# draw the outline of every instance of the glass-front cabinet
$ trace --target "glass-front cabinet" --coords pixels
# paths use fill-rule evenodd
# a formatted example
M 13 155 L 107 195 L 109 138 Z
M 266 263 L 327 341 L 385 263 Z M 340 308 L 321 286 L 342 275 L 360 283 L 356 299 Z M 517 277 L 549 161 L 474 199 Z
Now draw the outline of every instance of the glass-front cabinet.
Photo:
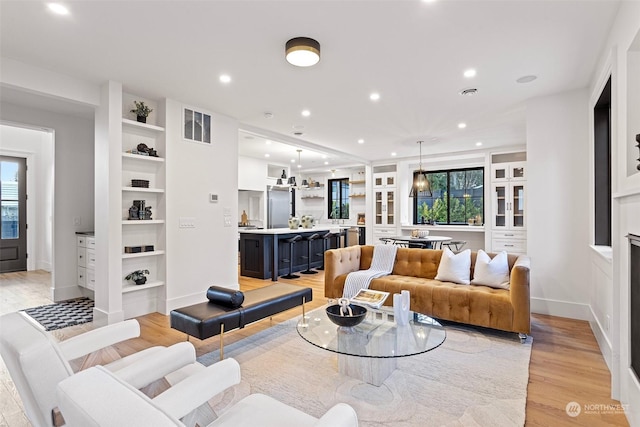
M 522 181 L 526 179 L 525 168 L 526 170 L 526 162 L 522 161 L 523 162 L 518 162 L 500 163 L 492 164 L 491 169 L 492 176 L 491 178 L 492 182 L 509 181 Z
M 375 215 L 375 225 L 395 225 L 395 189 L 390 189 L 388 190 L 376 190 L 374 193 L 375 207 L 374 205 Z
M 492 184 L 493 200 L 493 227 L 497 229 L 525 229 L 526 225 L 525 208 L 526 199 L 525 182 L 510 182 L 502 184 Z
M 373 173 L 373 187 L 378 188 L 395 187 L 396 172 L 383 172 L 379 173 Z

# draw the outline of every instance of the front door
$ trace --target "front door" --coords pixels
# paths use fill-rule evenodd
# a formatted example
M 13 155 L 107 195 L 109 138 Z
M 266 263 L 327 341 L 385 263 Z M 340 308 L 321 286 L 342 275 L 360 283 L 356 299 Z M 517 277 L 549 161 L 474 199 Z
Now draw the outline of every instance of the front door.
M 0 273 L 16 271 L 23 271 L 27 270 L 26 205 L 26 158 L 0 156 L 0 206 L 1 212 L 0 235 Z

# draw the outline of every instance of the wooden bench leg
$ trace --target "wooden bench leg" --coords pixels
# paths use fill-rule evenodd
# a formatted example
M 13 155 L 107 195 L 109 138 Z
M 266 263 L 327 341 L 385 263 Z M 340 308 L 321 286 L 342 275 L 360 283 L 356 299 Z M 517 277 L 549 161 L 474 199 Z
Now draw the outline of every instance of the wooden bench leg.
M 221 324 L 220 335 L 220 360 L 221 362 L 224 358 L 224 323 Z

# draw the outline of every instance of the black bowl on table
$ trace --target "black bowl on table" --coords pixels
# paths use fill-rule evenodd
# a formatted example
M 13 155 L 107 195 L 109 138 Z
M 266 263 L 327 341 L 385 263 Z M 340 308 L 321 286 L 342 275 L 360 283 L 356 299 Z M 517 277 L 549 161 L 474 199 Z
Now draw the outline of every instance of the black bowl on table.
M 352 316 L 346 315 L 341 315 L 340 310 L 341 306 L 336 304 L 336 305 L 327 306 L 326 311 L 327 315 L 331 321 L 335 324 L 339 326 L 348 327 L 352 327 L 357 325 L 363 321 L 367 314 L 367 310 L 365 307 L 353 304 L 348 305 L 350 306 L 352 311 Z

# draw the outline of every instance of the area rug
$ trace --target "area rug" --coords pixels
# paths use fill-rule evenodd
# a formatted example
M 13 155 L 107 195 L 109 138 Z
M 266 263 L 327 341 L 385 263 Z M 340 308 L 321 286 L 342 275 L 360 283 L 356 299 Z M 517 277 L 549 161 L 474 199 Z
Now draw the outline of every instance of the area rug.
M 330 407 L 339 402 L 349 403 L 357 412 L 360 426 L 391 426 L 398 427 L 421 426 L 524 426 L 527 387 L 532 340 L 530 336 L 524 344 L 519 343 L 517 335 L 456 324 L 444 325 L 448 336 L 442 346 L 428 353 L 398 359 L 398 368 L 379 388 L 337 373 L 337 355 L 316 347 L 303 340 L 295 329 L 296 319 L 275 326 L 225 347 L 225 357 L 233 357 L 240 363 L 242 383 L 210 401 L 218 413 L 250 393 L 264 393 L 316 417 L 322 416 Z M 202 364 L 209 365 L 220 359 L 218 350 L 197 358 Z
M 27 314 L 43 326 L 46 331 L 50 331 L 60 329 L 93 321 L 93 315 L 94 301 L 88 298 L 78 298 L 53 304 L 22 310 Z

